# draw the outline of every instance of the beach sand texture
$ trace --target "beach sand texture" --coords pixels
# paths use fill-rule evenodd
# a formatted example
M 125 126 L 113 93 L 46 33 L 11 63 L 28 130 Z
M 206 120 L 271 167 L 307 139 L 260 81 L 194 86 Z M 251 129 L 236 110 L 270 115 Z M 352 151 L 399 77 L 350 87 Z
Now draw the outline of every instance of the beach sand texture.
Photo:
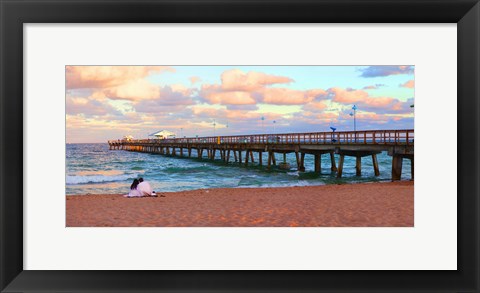
M 165 197 L 147 198 L 125 198 L 121 195 L 79 195 L 66 197 L 66 227 L 73 227 L 414 227 L 414 181 L 396 182 L 349 184 L 299 187 L 210 189 L 164 193 Z

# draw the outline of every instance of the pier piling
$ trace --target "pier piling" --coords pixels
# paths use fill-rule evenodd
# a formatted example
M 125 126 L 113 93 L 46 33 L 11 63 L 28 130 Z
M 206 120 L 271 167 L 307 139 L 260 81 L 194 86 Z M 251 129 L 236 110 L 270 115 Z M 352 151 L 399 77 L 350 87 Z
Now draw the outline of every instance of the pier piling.
M 300 156 L 300 165 L 298 170 L 302 172 L 306 171 L 305 170 L 304 162 L 305 154 L 303 151 Z
M 332 150 L 330 153 L 329 151 L 331 162 L 331 171 L 336 172 L 337 170 L 334 154 L 334 153 Z
M 319 154 L 315 154 L 314 157 L 314 171 L 317 173 L 321 173 L 321 155 Z
M 374 169 L 374 172 L 375 176 L 379 176 L 380 174 L 379 169 L 378 162 L 376 154 L 372 154 L 372 161 Z
M 414 157 L 412 156 L 410 160 L 411 160 L 411 180 L 414 180 Z
M 356 176 L 361 176 L 361 156 L 357 156 L 356 159 Z
M 341 178 L 342 176 L 343 171 L 344 157 L 345 157 L 342 153 L 340 156 L 339 165 L 337 173 L 337 178 Z
M 398 155 L 394 155 L 392 161 L 392 181 L 400 180 L 401 179 L 402 167 L 403 159 L 402 157 Z

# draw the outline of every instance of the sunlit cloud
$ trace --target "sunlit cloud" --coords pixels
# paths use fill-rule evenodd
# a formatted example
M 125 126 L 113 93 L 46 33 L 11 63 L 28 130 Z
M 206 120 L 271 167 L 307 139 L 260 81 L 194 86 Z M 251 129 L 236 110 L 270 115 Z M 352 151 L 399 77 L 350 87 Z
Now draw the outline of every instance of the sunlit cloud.
M 112 99 L 121 99 L 135 101 L 153 99 L 160 96 L 160 87 L 149 82 L 143 79 L 139 79 L 114 87 L 106 88 L 104 91 L 105 95 Z
M 351 105 L 356 104 L 359 108 L 372 111 L 391 112 L 399 111 L 403 111 L 409 107 L 409 101 L 403 102 L 397 99 L 389 97 L 373 97 L 368 94 L 368 92 L 361 90 L 346 89 L 338 88 L 332 88 L 328 90 L 332 97 L 332 101 L 343 104 L 347 105 Z
M 221 76 L 221 84 L 203 84 L 199 95 L 207 102 L 211 104 L 234 105 L 251 105 L 262 102 L 261 103 L 281 105 L 298 105 L 310 102 L 318 97 L 325 96 L 326 92 L 322 89 L 302 90 L 296 90 L 284 87 L 270 87 L 271 85 L 286 84 L 294 82 L 291 78 L 283 76 L 268 75 L 260 72 L 250 72 L 246 73 L 240 70 L 234 69 L 223 72 Z
M 415 83 L 414 80 L 410 80 L 402 84 L 400 84 L 400 87 L 409 88 L 413 88 L 415 87 Z
M 179 103 L 172 103 L 172 100 L 148 100 L 142 101 L 137 103 L 133 106 L 136 112 L 141 113 L 157 113 L 161 115 L 163 113 L 177 113 L 179 116 L 183 113 L 188 111 L 188 107 L 187 109 L 186 106 L 194 104 L 192 100 L 188 100 L 188 98 L 179 101 Z M 175 98 L 174 94 L 171 98 Z
M 66 85 L 67 89 L 90 88 L 104 88 L 118 86 L 123 84 L 132 82 L 133 80 L 142 79 L 154 73 L 157 73 L 165 71 L 175 72 L 174 68 L 166 66 L 66 66 Z
M 303 108 L 304 111 L 316 111 L 314 112 L 322 111 L 326 110 L 328 107 L 327 103 L 324 101 L 313 101 L 315 102 L 310 102 L 304 105 Z
M 189 78 L 190 81 L 193 86 L 194 84 L 201 81 L 201 78 L 197 76 L 193 76 Z
M 222 73 L 221 78 L 222 83 L 221 86 L 223 90 L 234 91 L 254 91 L 269 85 L 290 83 L 294 81 L 291 78 L 282 76 L 269 75 L 264 73 L 251 71 L 246 73 L 238 69 L 231 69 L 233 70 L 228 70 Z
M 263 97 L 262 101 L 265 103 L 280 105 L 299 105 L 311 102 L 317 98 L 321 99 L 326 97 L 327 92 L 321 89 L 308 90 L 306 91 L 294 90 L 286 88 L 265 88 L 259 92 Z
M 234 105 L 249 105 L 256 104 L 256 101 L 251 92 L 243 91 L 224 91 L 220 86 L 216 85 L 203 85 L 200 94 L 207 102 L 211 104 Z
M 122 114 L 106 102 L 102 102 L 95 99 L 82 97 L 74 97 L 66 96 L 66 113 L 72 115 L 82 114 L 87 117 L 94 116 L 99 116 L 112 115 L 112 114 L 116 115 L 120 115 Z
M 266 86 L 277 84 L 284 84 L 294 82 L 290 77 L 270 75 L 264 73 L 251 71 L 249 72 L 244 72 L 238 69 L 225 70 L 221 75 L 221 84 L 203 84 L 199 95 L 206 101 L 211 104 L 234 105 L 251 105 L 255 104 L 261 99 L 268 103 L 269 97 L 270 97 L 268 93 L 269 90 L 280 92 L 282 90 L 271 88 L 266 88 Z M 284 100 L 283 96 L 278 99 Z M 265 99 L 266 94 L 268 97 Z

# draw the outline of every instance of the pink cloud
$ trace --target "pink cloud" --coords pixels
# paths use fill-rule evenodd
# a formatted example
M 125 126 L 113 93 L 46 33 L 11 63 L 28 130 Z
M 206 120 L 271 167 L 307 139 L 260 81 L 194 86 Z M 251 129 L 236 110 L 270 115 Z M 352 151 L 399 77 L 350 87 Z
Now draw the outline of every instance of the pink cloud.
M 311 101 L 314 97 L 306 97 L 305 92 L 297 90 L 294 90 L 286 88 L 266 88 L 261 91 L 263 98 L 263 103 L 272 104 L 292 105 L 297 104 L 302 104 Z
M 328 107 L 325 101 L 315 101 L 308 103 L 303 106 L 303 110 L 306 111 L 316 111 L 316 112 L 324 110 Z
M 243 121 L 248 124 L 250 124 L 255 121 L 261 124 L 261 119 L 262 115 L 268 122 L 279 118 L 283 115 L 276 113 L 263 113 L 241 110 L 218 109 L 204 106 L 200 106 L 196 105 L 191 108 L 194 116 L 198 118 L 207 119 L 215 117 L 222 117 L 231 121 Z
M 213 93 L 210 95 L 210 99 L 216 102 L 214 102 L 214 103 L 226 105 L 251 105 L 256 103 L 255 99 L 254 99 L 250 93 L 246 92 L 236 91 L 232 91 L 234 92 L 223 92 Z
M 379 122 L 387 122 L 390 118 L 387 116 L 383 114 L 373 113 L 359 113 L 356 115 L 357 121 L 365 121 L 374 122 L 372 121 Z
M 218 117 L 225 114 L 225 110 L 221 109 L 221 110 L 213 108 L 201 106 L 194 106 L 191 108 L 194 115 L 198 117 Z
M 410 88 L 414 88 L 415 87 L 415 83 L 414 80 L 410 80 L 404 83 L 405 84 L 400 84 L 400 87 Z
M 306 91 L 306 95 L 309 97 L 313 97 L 315 99 L 324 99 L 328 97 L 328 92 L 322 89 L 311 89 Z
M 398 102 L 398 100 L 388 97 L 367 97 L 363 103 L 371 107 L 381 108 L 382 107 L 392 106 Z
M 66 83 L 67 89 L 90 88 L 104 88 L 118 86 L 133 80 L 141 79 L 151 74 L 166 71 L 175 72 L 174 68 L 166 66 L 66 66 Z
M 179 87 L 167 86 L 162 88 L 158 86 L 158 95 L 153 99 L 149 99 L 139 100 L 134 102 L 134 106 L 135 110 L 139 112 L 150 113 L 163 113 L 166 111 L 170 112 L 185 111 L 186 106 L 194 105 L 195 103 L 192 97 L 188 95 L 188 90 L 183 87 Z
M 265 88 L 259 91 L 259 93 L 262 97 L 262 101 L 263 103 L 279 105 L 300 105 L 311 102 L 317 98 L 322 98 L 327 95 L 326 91 L 319 89 L 309 90 L 305 91 L 288 89 L 289 88 Z
M 256 112 L 245 111 L 239 110 L 230 110 L 226 112 L 226 116 L 229 119 L 240 120 L 244 120 L 248 124 L 256 121 L 258 123 L 256 124 L 261 124 L 261 119 L 262 115 L 267 121 L 280 118 L 281 116 L 280 114 L 272 113 L 263 113 L 263 114 Z
M 404 102 L 394 98 L 388 97 L 372 97 L 366 92 L 362 90 L 357 90 L 337 88 L 332 88 L 328 90 L 332 97 L 332 101 L 343 104 L 348 105 L 356 104 L 360 111 L 364 111 L 380 113 L 410 113 L 411 111 L 408 107 L 413 103 L 413 99 L 410 99 Z
M 349 90 L 338 88 L 332 88 L 328 90 L 333 94 L 333 101 L 340 103 L 347 104 L 354 104 L 356 103 L 366 105 L 370 107 L 379 108 L 386 107 L 393 104 L 399 100 L 389 97 L 372 97 L 366 92 L 362 90 Z
M 321 113 L 315 114 L 315 120 L 320 120 L 325 122 L 326 121 L 330 121 L 334 120 L 338 118 L 338 113 L 326 112 Z
M 333 95 L 333 101 L 340 103 L 349 104 L 358 103 L 356 102 L 364 101 L 369 95 L 366 91 L 360 90 L 349 90 L 336 87 L 332 88 L 331 87 L 328 91 Z
M 96 100 L 91 98 L 79 97 L 74 97 L 66 96 L 66 114 L 71 115 L 75 115 L 82 114 L 85 116 L 103 116 L 111 114 L 120 115 L 120 113 L 110 105 L 105 102 Z
M 218 85 L 209 85 L 207 84 L 202 86 L 201 93 L 202 97 L 210 104 L 235 105 L 249 105 L 256 104 L 256 101 L 250 92 L 246 91 L 225 91 Z
M 173 92 L 177 92 L 180 93 L 185 96 L 189 96 L 193 93 L 193 89 L 192 88 L 188 88 L 181 84 L 173 84 L 169 86 L 172 90 Z
M 193 76 L 189 78 L 190 81 L 192 85 L 202 80 L 201 79 L 201 78 L 197 76 Z
M 269 87 L 270 85 L 294 82 L 292 78 L 281 76 L 269 75 L 264 73 L 252 71 L 247 73 L 237 69 L 231 69 L 223 72 L 221 76 L 221 84 L 203 84 L 200 91 L 200 96 L 208 103 L 212 104 L 233 105 L 252 105 L 260 102 L 262 103 L 280 105 L 301 105 L 312 101 L 315 99 L 322 99 L 327 97 L 327 92 L 321 89 L 315 89 L 303 91 L 286 88 L 273 87 Z
M 251 71 L 247 73 L 237 69 L 231 69 L 233 70 L 228 70 L 222 73 L 221 77 L 222 85 L 222 90 L 239 91 L 250 91 L 257 90 L 268 85 L 289 83 L 293 81 L 291 78 L 281 76 L 269 75 L 264 73 Z
M 143 79 L 138 79 L 116 87 L 106 88 L 108 89 L 103 90 L 104 95 L 114 100 L 127 100 L 137 102 L 147 100 L 171 101 L 172 104 L 178 102 L 180 105 L 184 99 L 191 100 L 190 96 L 192 95 L 193 89 L 184 86 L 180 84 L 175 84 L 163 87 L 153 84 Z M 172 100 L 172 96 L 176 97 Z
M 119 99 L 135 101 L 145 100 L 157 98 L 160 94 L 160 87 L 149 82 L 143 79 L 137 79 L 118 86 L 105 89 L 104 91 L 105 95 L 112 99 Z

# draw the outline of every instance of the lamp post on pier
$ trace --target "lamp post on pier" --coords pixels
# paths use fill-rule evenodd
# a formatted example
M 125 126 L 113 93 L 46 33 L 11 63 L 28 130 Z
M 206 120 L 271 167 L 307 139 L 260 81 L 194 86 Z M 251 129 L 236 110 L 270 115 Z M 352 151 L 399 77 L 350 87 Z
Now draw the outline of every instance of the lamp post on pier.
M 351 108 L 355 111 L 353 112 L 354 122 L 354 132 L 356 132 L 356 114 L 357 106 L 355 105 Z
M 329 128 L 332 130 L 331 141 L 333 143 L 334 143 L 338 140 L 335 139 L 335 132 L 337 128 L 336 128 L 332 126 Z
M 356 114 L 357 106 L 355 105 L 353 105 L 352 110 L 355 112 L 349 114 L 351 115 L 349 116 L 353 116 L 354 120 L 354 127 L 355 143 L 357 139 L 356 132 Z
M 214 118 L 213 122 L 214 132 L 214 137 L 216 133 L 216 123 Z

